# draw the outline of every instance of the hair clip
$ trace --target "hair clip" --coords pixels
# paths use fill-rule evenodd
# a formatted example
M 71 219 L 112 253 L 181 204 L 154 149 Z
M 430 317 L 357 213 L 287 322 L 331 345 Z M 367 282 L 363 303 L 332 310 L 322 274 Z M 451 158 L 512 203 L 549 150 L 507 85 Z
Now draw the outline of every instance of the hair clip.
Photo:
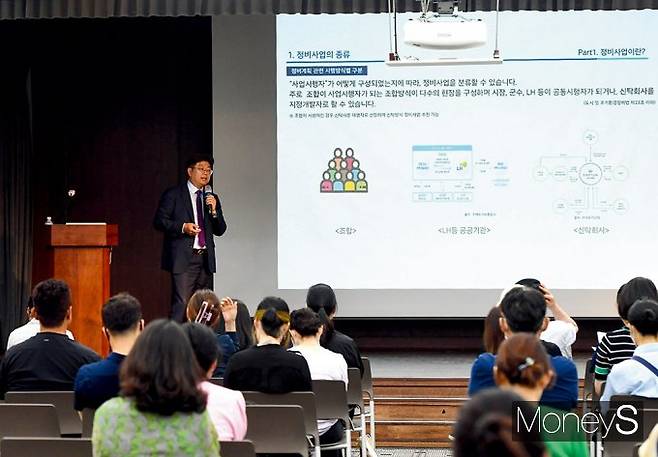
M 535 364 L 535 360 L 534 359 L 530 357 L 526 357 L 524 363 L 518 365 L 517 369 L 519 372 L 523 372 L 526 368 L 533 366 Z
M 205 325 L 208 325 L 212 318 L 212 312 L 213 306 L 207 301 L 203 301 L 201 308 L 197 315 L 195 319 L 195 323 L 201 323 Z

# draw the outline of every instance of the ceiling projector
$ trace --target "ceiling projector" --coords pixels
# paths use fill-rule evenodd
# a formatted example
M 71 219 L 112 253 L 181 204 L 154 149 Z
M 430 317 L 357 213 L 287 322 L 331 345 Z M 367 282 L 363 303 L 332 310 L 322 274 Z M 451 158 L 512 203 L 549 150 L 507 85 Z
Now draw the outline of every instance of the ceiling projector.
M 487 38 L 487 30 L 486 23 L 480 20 L 466 20 L 462 19 L 455 21 L 430 21 L 421 17 L 420 19 L 412 19 L 405 23 L 404 28 L 404 42 L 407 44 L 422 47 L 440 49 L 464 49 L 477 47 L 486 44 Z

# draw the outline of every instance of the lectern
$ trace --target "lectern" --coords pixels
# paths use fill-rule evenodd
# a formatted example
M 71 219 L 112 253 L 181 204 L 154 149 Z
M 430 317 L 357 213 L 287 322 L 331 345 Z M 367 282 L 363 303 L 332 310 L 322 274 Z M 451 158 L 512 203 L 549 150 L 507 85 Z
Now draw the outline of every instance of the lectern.
M 112 248 L 118 245 L 118 226 L 110 224 L 56 224 L 49 227 L 49 262 L 50 277 L 66 281 L 71 289 L 73 308 L 73 317 L 70 329 L 78 341 L 103 355 L 108 353 L 108 344 L 102 332 L 101 310 L 103 303 L 110 297 L 110 269 Z

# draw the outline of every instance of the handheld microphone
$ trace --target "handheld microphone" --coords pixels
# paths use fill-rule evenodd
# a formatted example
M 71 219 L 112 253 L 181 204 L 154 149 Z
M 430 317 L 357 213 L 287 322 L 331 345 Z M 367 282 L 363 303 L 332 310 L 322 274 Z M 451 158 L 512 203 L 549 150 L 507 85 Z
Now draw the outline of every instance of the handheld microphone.
M 212 212 L 212 207 L 211 205 L 206 203 L 206 199 L 208 194 L 212 194 L 212 187 L 209 185 L 205 185 L 202 191 L 203 195 L 203 200 L 207 207 L 209 212 Z

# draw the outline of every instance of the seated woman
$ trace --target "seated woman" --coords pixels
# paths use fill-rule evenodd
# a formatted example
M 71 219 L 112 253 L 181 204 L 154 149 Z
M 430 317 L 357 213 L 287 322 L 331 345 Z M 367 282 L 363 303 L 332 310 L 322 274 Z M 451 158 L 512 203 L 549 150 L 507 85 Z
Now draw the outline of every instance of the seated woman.
M 150 455 L 217 456 L 219 452 L 218 436 L 206 410 L 206 395 L 198 386 L 198 367 L 190 344 L 180 325 L 172 321 L 161 319 L 150 323 L 138 337 L 134 346 L 122 364 L 120 375 L 121 390 L 120 396 L 107 401 L 95 413 L 92 441 L 94 457 L 117 457 Z
M 199 381 L 199 386 L 207 395 L 207 410 L 215 427 L 220 440 L 225 441 L 243 440 L 247 430 L 247 424 L 245 400 L 241 392 L 228 389 L 214 384 L 207 381 L 212 375 L 217 365 L 219 353 L 216 343 L 215 333 L 208 327 L 200 324 L 188 322 L 182 326 L 190 342 L 201 370 Z
M 306 301 L 307 307 L 316 312 L 322 321 L 324 328 L 321 340 L 321 345 L 333 352 L 341 354 L 350 368 L 358 368 L 363 375 L 363 365 L 360 352 L 354 340 L 338 331 L 334 327 L 333 322 L 337 309 L 337 302 L 335 294 L 332 288 L 328 285 L 320 283 L 310 287 L 307 293 Z
M 228 361 L 234 353 L 240 350 L 239 338 L 236 331 L 237 305 L 233 300 L 227 297 L 220 300 L 214 292 L 208 289 L 201 289 L 194 293 L 188 302 L 186 310 L 186 315 L 189 322 L 194 322 L 203 324 L 210 327 L 215 330 L 221 318 L 225 324 L 225 332 L 217 334 L 216 341 L 219 348 L 219 353 L 221 357 L 213 374 L 213 377 L 222 377 Z
M 628 312 L 628 320 L 631 337 L 637 345 L 632 357 L 613 366 L 608 376 L 601 402 L 608 402 L 613 395 L 633 395 L 645 397 L 658 397 L 658 302 L 648 299 L 636 301 L 630 308 Z
M 245 349 L 254 345 L 253 336 L 253 322 L 248 308 L 242 300 L 230 297 L 226 297 L 221 300 L 231 300 L 237 305 L 237 313 L 235 321 L 235 330 L 239 344 L 239 350 Z M 226 327 L 226 322 L 223 315 L 221 313 L 215 330 L 217 334 L 221 335 L 227 332 Z
M 288 332 L 290 319 L 289 307 L 285 301 L 277 297 L 265 297 L 258 306 L 254 319 L 254 326 L 257 345 L 234 354 L 229 361 L 224 374 L 224 386 L 230 389 L 244 391 L 258 391 L 266 393 L 284 393 L 296 391 L 312 391 L 311 377 L 308 365 L 304 357 L 296 353 L 286 351 L 282 344 Z
M 497 385 L 503 389 L 512 390 L 527 402 L 539 402 L 545 388 L 550 385 L 554 377 L 551 361 L 542 343 L 535 335 L 528 333 L 518 333 L 506 339 L 499 349 L 494 370 L 494 377 Z M 544 404 L 539 407 L 539 414 L 543 418 L 541 434 L 551 457 L 589 457 L 588 443 L 579 428 L 578 419 L 572 415 L 566 416 L 564 411 L 553 408 Z M 566 417 L 566 424 L 555 424 L 551 421 Z M 552 434 L 548 431 L 563 430 L 557 425 L 564 425 L 564 432 Z M 533 416 L 527 416 L 529 424 Z
M 658 292 L 655 285 L 649 278 L 637 277 L 632 279 L 618 290 L 617 297 L 617 310 L 623 324 L 621 328 L 609 332 L 604 335 L 596 349 L 594 374 L 595 378 L 595 390 L 598 395 L 602 394 L 604 382 L 613 366 L 632 357 L 636 347 L 635 343 L 632 338 L 628 326 L 628 313 L 631 306 L 638 300 L 644 298 L 658 300 Z
M 483 342 L 483 346 L 486 353 L 496 354 L 499 347 L 505 339 L 505 336 L 500 327 L 499 321 L 502 316 L 499 306 L 493 306 L 490 310 L 484 321 Z
M 523 427 L 515 434 L 514 425 L 515 409 L 512 405 L 518 405 L 522 414 L 531 417 L 534 412 L 533 408 L 518 395 L 513 392 L 496 389 L 489 389 L 481 392 L 468 401 L 460 410 L 453 433 L 454 437 L 453 453 L 454 457 L 546 457 L 546 450 L 538 431 L 533 426 L 529 430 Z
M 291 318 L 290 331 L 294 345 L 289 351 L 297 352 L 305 358 L 308 364 L 312 380 L 335 380 L 342 381 L 347 389 L 348 380 L 347 365 L 343 357 L 339 354 L 322 347 L 320 341 L 323 330 L 323 325 L 318 315 L 309 308 L 292 311 Z M 344 425 L 336 420 L 318 420 L 318 428 L 321 444 L 335 443 L 342 439 L 344 432 Z M 334 455 L 340 455 L 339 451 Z

